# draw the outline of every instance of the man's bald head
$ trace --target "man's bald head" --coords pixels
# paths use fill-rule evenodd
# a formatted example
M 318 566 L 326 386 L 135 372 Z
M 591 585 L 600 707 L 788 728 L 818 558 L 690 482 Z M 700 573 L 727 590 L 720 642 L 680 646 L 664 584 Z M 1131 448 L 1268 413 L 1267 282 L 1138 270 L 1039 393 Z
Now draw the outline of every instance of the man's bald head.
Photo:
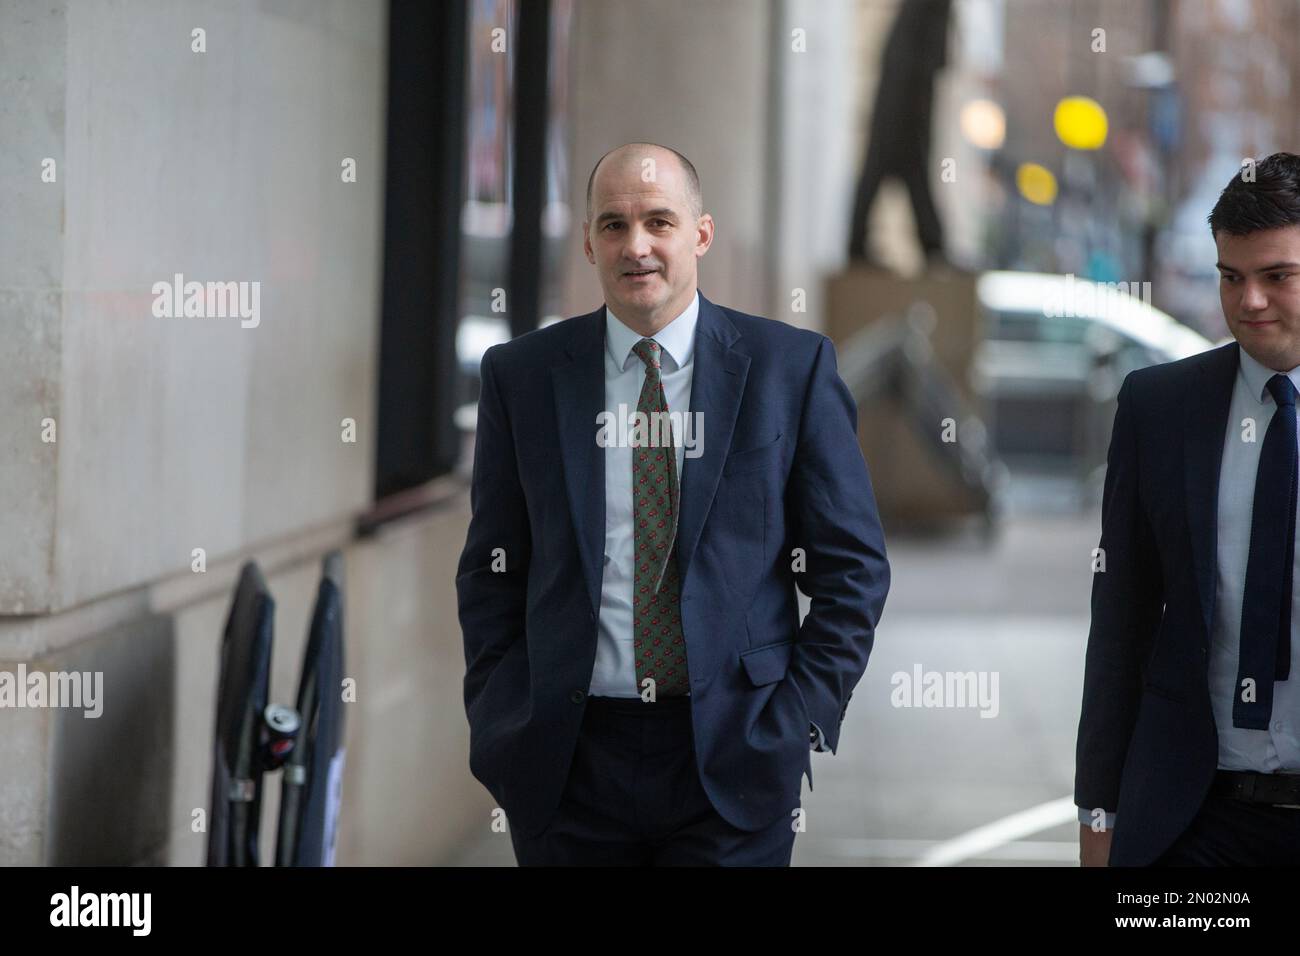
M 593 217 L 593 190 L 597 172 L 605 162 L 629 161 L 639 164 L 646 156 L 659 159 L 654 153 L 658 151 L 675 158 L 683 175 L 685 200 L 692 215 L 698 219 L 703 211 L 700 181 L 694 166 L 685 156 L 670 147 L 652 143 L 637 142 L 625 144 L 609 151 L 600 158 L 592 169 L 587 185 L 586 202 L 586 219 L 590 222 Z
M 583 225 L 583 249 L 588 261 L 594 265 L 610 312 L 643 337 L 652 336 L 686 310 L 698 288 L 698 260 L 709 250 L 714 234 L 713 218 L 703 211 L 698 177 L 691 163 L 673 149 L 649 143 L 630 143 L 607 152 L 594 167 L 588 181 L 587 218 Z

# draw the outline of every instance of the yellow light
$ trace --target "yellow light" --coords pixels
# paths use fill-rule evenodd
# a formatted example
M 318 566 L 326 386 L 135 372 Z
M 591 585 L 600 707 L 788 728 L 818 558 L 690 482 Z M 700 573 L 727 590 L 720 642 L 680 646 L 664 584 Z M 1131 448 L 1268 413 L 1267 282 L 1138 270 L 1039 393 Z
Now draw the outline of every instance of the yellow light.
M 1016 175 L 1017 188 L 1023 197 L 1031 203 L 1044 206 L 1053 204 L 1057 194 L 1057 182 L 1051 171 L 1036 163 L 1023 163 L 1017 168 Z
M 1082 96 L 1071 96 L 1063 99 L 1057 104 L 1054 115 L 1055 132 L 1062 143 L 1071 148 L 1083 150 L 1097 150 L 1105 143 L 1108 130 L 1108 120 L 1105 110 L 1096 100 Z
M 997 103 L 987 99 L 976 99 L 968 102 L 961 108 L 959 120 L 961 130 L 967 141 L 978 148 L 992 150 L 1001 148 L 1005 139 L 1005 113 Z

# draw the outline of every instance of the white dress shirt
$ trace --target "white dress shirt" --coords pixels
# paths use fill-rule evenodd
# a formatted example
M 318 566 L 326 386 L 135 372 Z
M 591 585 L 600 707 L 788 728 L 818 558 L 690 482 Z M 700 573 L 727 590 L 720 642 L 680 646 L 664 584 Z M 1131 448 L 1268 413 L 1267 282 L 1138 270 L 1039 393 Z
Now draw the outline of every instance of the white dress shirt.
M 1300 771 L 1300 680 L 1295 677 L 1300 663 L 1300 556 L 1293 554 L 1292 609 L 1290 638 L 1292 667 L 1290 680 L 1275 682 L 1271 724 L 1266 731 L 1234 727 L 1232 717 L 1239 668 L 1240 628 L 1252 518 L 1253 493 L 1265 434 L 1277 406 L 1265 384 L 1275 373 L 1240 349 L 1240 367 L 1235 383 L 1221 469 L 1218 500 L 1217 593 L 1209 660 L 1209 682 L 1214 716 L 1218 731 L 1218 765 L 1220 769 L 1257 772 Z M 1254 441 L 1243 441 L 1243 419 L 1254 420 Z M 1300 392 L 1300 366 L 1285 373 Z
M 1276 373 L 1239 348 L 1239 369 L 1234 384 L 1221 464 L 1217 505 L 1216 606 L 1210 639 L 1208 682 L 1218 741 L 1218 769 L 1260 772 L 1300 772 L 1300 677 L 1300 549 L 1293 556 L 1291 640 L 1291 679 L 1275 682 L 1271 724 L 1266 731 L 1234 727 L 1232 717 L 1239 668 L 1240 628 L 1250 537 L 1255 483 L 1265 435 L 1277 406 L 1265 383 Z M 1300 365 L 1286 373 L 1300 392 Z M 1079 822 L 1092 823 L 1090 811 L 1080 807 Z M 1247 440 L 1246 419 L 1253 420 L 1253 441 Z M 1117 814 L 1107 813 L 1105 826 L 1112 828 Z

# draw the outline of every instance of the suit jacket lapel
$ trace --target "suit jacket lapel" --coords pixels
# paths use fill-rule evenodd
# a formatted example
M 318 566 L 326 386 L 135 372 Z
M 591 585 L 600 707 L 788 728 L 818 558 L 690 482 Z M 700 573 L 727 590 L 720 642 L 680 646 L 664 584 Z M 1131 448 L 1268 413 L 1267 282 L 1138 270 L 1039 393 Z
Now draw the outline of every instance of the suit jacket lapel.
M 703 454 L 695 458 L 683 457 L 680 512 L 677 539 L 679 574 L 683 585 L 706 518 L 715 496 L 720 475 L 731 441 L 745 386 L 750 356 L 731 348 L 740 334 L 718 306 L 709 301 L 701 292 L 695 339 L 694 362 L 689 410 L 693 418 L 699 413 L 703 429 Z
M 605 529 L 605 450 L 597 445 L 598 416 L 604 409 L 604 362 L 605 310 L 603 306 L 595 312 L 573 318 L 573 333 L 566 348 L 567 358 L 551 368 L 561 457 L 571 516 L 586 582 L 593 608 L 600 608 Z
M 1227 346 L 1204 353 L 1185 407 L 1184 432 L 1186 460 L 1185 483 L 1189 532 L 1195 576 L 1208 640 L 1211 633 L 1216 596 L 1218 485 L 1234 380 L 1238 367 L 1238 346 L 1235 342 Z

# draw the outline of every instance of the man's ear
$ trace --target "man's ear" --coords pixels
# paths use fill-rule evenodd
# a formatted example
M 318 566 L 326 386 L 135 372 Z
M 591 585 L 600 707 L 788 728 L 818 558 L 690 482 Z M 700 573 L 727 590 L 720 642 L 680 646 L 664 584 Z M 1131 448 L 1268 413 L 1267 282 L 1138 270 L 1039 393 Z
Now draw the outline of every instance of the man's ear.
M 697 259 L 702 258 L 711 246 L 714 236 L 714 229 L 715 225 L 710 214 L 704 213 L 701 217 L 696 229 L 703 229 L 707 226 L 708 235 L 703 249 L 699 249 L 700 243 L 697 235 L 696 253 Z

